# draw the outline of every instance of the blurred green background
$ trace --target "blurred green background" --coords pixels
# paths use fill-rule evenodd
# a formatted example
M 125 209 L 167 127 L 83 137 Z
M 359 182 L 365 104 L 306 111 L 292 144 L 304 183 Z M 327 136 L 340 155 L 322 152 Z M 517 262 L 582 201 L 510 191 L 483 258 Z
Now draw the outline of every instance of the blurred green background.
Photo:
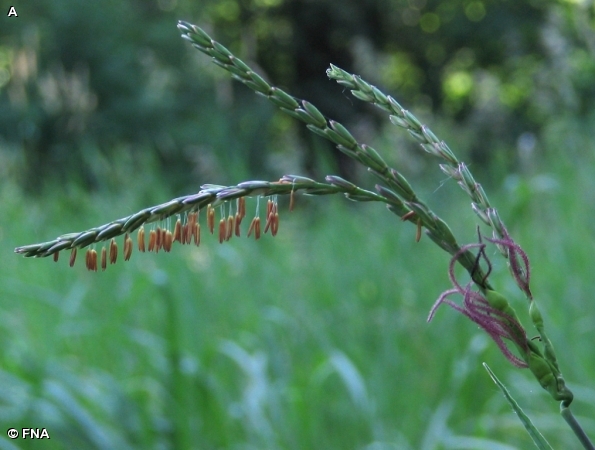
M 299 197 L 293 214 L 282 202 L 279 236 L 258 241 L 236 239 L 222 245 L 207 236 L 199 249 L 175 247 L 170 254 L 138 254 L 103 273 L 88 273 L 80 262 L 70 270 L 63 254 L 59 262 L 18 258 L 13 248 L 92 227 L 198 189 L 202 183 L 232 184 L 249 179 L 276 179 L 288 172 L 320 178 L 333 172 L 371 188 L 376 181 L 328 145 L 228 76 L 180 38 L 175 24 L 180 18 L 200 25 L 277 86 L 318 106 L 325 114 L 344 123 L 363 142 L 371 144 L 408 177 L 419 195 L 449 223 L 460 242 L 476 241 L 476 220 L 463 193 L 407 135 L 389 123 L 384 113 L 358 101 L 324 75 L 329 62 L 360 75 L 388 92 L 427 123 L 471 168 L 533 264 L 532 290 L 539 301 L 570 388 L 576 393 L 574 411 L 594 438 L 595 319 L 593 268 L 595 244 L 595 7 L 590 0 L 529 1 L 391 0 L 296 1 L 286 0 L 128 0 L 93 2 L 33 0 L 14 4 L 19 18 L 0 17 L 0 42 L 0 275 L 0 449 L 40 448 L 42 441 L 7 439 L 6 428 L 46 428 L 51 436 L 43 448 L 68 449 L 495 449 L 531 448 L 532 443 L 480 364 L 487 361 L 555 448 L 576 448 L 578 444 L 557 413 L 558 407 L 527 372 L 512 368 L 485 334 L 464 317 L 445 308 L 427 325 L 427 312 L 440 293 L 448 288 L 448 256 L 426 239 L 414 243 L 415 230 L 378 205 L 352 204 L 340 198 Z M 526 320 L 524 301 L 495 251 L 493 284 L 510 297 Z

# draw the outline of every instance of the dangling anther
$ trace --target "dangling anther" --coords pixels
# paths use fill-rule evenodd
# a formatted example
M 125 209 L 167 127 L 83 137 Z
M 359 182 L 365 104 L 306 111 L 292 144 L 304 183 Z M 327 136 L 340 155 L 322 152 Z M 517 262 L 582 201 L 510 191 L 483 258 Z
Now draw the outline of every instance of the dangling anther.
M 273 215 L 273 219 L 271 225 L 271 233 L 273 237 L 276 236 L 278 229 L 279 219 L 279 215 L 275 210 L 275 213 Z
M 97 253 L 93 248 L 91 251 L 91 260 L 92 270 L 96 272 L 97 272 L 98 268 L 97 263 Z
M 267 211 L 266 216 L 268 220 L 269 215 L 270 215 L 274 205 L 273 201 L 269 198 L 267 202 Z
M 53 261 L 56 262 L 58 261 L 59 257 L 59 251 L 58 251 L 54 253 L 53 256 Z
M 255 238 L 257 241 L 260 237 L 260 218 L 258 217 L 254 217 L 249 227 L 247 237 L 248 235 L 249 238 L 254 230 Z
M 130 237 L 128 233 L 126 233 L 124 241 L 124 260 L 127 261 L 130 259 L 132 253 L 133 247 L 132 239 Z
M 89 271 L 97 271 L 97 252 L 93 249 L 89 249 L 86 253 L 86 266 Z M 105 247 L 102 249 L 105 250 Z
M 148 249 L 149 252 L 155 251 L 157 236 L 157 234 L 155 230 L 151 230 L 149 234 L 149 238 Z
M 266 234 L 271 226 L 274 220 L 275 214 L 277 214 L 277 205 L 276 203 L 269 200 L 270 204 L 270 208 L 268 203 L 267 205 L 267 219 L 264 231 L 265 235 Z
M 215 212 L 214 208 L 212 208 L 210 204 L 209 204 L 207 208 L 207 222 L 210 233 L 212 234 L 214 233 L 215 217 Z
M 419 242 L 421 238 L 422 232 L 422 223 L 421 218 L 418 218 L 417 221 L 416 240 L 416 242 Z
M 163 235 L 163 240 L 162 244 L 164 251 L 169 252 L 170 252 L 172 247 L 173 241 L 173 234 L 168 230 L 164 230 Z
M 110 264 L 115 264 L 117 260 L 118 249 L 116 241 L 112 238 L 110 242 L 109 255 Z
M 77 248 L 76 247 L 72 248 L 72 249 L 69 262 L 69 266 L 72 267 L 73 267 L 74 264 L 76 259 L 77 252 Z
M 103 246 L 101 252 L 101 265 L 102 271 L 105 271 L 107 266 L 107 252 L 105 246 Z
M 235 237 L 240 237 L 241 235 L 241 226 L 240 228 L 241 221 L 241 217 L 239 212 L 236 212 L 235 219 L 234 224 L 235 222 L 234 230 L 234 234 L 237 236 Z
M 197 246 L 201 245 L 200 244 L 200 224 L 198 223 L 194 223 L 193 229 L 192 232 L 192 236 L 194 240 L 194 244 Z
M 226 232 L 226 241 L 230 240 L 233 234 L 234 230 L 234 218 L 235 217 L 230 214 L 228 217 L 227 221 Z
M 237 216 L 236 221 L 237 221 L 239 217 L 239 222 L 240 224 L 246 214 L 246 209 L 245 207 L 246 201 L 245 197 L 241 197 L 238 199 L 237 208 Z
M 155 239 L 155 251 L 157 254 L 162 247 L 163 243 L 163 234 L 162 229 L 158 225 L 155 231 L 156 238 Z
M 226 236 L 226 225 L 227 221 L 223 218 L 221 218 L 219 224 L 219 243 L 223 243 L 224 240 Z
M 137 240 L 138 248 L 140 252 L 145 252 L 145 233 L 144 228 L 145 227 L 141 226 L 138 231 L 137 236 Z
M 173 242 L 177 241 L 183 244 L 182 237 L 182 227 L 181 220 L 178 218 L 175 224 L 173 236 Z

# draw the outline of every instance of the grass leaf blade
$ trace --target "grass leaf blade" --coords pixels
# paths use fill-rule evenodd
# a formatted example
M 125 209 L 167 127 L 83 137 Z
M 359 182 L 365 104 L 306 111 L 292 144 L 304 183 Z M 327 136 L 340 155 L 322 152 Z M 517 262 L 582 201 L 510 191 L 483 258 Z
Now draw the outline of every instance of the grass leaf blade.
M 535 444 L 539 450 L 553 450 L 552 448 L 545 438 L 539 431 L 511 395 L 507 389 L 492 371 L 486 363 L 482 363 L 485 368 L 494 382 L 500 389 L 509 403 L 510 404 Z

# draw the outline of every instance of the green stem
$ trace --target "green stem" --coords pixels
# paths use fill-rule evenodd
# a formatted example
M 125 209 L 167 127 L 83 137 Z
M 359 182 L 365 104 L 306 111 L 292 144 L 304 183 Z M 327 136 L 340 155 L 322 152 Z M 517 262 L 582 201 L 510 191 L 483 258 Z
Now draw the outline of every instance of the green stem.
M 560 413 L 566 421 L 577 437 L 583 446 L 587 450 L 595 450 L 595 447 L 586 434 L 574 416 L 572 412 L 569 407 L 565 406 L 564 402 L 561 403 Z

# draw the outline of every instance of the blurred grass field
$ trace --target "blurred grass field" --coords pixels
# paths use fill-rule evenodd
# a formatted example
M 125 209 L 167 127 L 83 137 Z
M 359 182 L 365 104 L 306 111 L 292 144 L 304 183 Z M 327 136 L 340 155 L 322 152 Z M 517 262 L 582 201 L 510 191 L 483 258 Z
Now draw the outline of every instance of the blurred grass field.
M 51 438 L 42 448 L 63 449 L 479 449 L 532 448 L 528 435 L 480 364 L 487 362 L 555 448 L 577 448 L 577 443 L 558 413 L 558 406 L 527 372 L 511 366 L 485 334 L 463 316 L 443 306 L 431 324 L 425 323 L 429 309 L 441 292 L 450 287 L 447 274 L 449 257 L 426 238 L 415 244 L 415 230 L 379 205 L 353 204 L 340 198 L 298 197 L 294 213 L 282 207 L 279 235 L 255 241 L 244 238 L 221 244 L 206 234 L 200 248 L 175 246 L 170 254 L 134 253 L 130 262 L 108 267 L 105 273 L 87 273 L 81 258 L 72 270 L 64 253 L 57 263 L 14 256 L 13 247 L 49 239 L 67 232 L 85 229 L 171 198 L 166 187 L 151 181 L 151 173 L 135 177 L 117 193 L 85 194 L 66 184 L 32 200 L 8 182 L 1 185 L 0 258 L 1 363 L 0 422 L 4 428 L 47 428 Z M 593 281 L 594 253 L 595 147 L 581 125 L 562 122 L 551 130 L 541 158 L 527 177 L 501 177 L 486 191 L 533 264 L 532 289 L 544 315 L 566 379 L 576 398 L 573 408 L 589 434 L 594 437 L 595 378 Z M 475 218 L 461 189 L 450 179 L 441 188 L 437 181 L 421 187 L 429 204 L 448 221 L 461 243 L 476 241 Z M 495 272 L 492 283 L 512 300 L 523 320 L 527 307 L 494 249 Z M 11 441 L 2 435 L 0 449 L 40 448 L 41 441 Z

